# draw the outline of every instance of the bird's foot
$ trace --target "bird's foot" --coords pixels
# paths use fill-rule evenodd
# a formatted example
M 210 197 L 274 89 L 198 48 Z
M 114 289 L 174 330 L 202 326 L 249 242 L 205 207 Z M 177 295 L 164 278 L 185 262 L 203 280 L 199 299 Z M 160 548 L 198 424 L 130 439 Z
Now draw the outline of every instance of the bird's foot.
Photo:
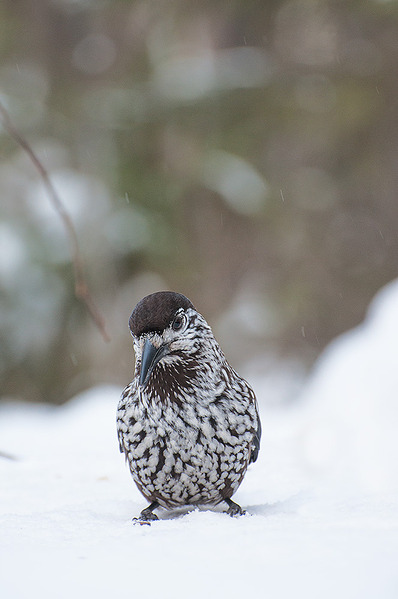
M 132 521 L 135 526 L 137 524 L 142 525 L 146 525 L 150 526 L 153 521 L 159 520 L 158 516 L 156 514 L 152 514 L 149 516 L 145 516 L 147 517 L 141 515 L 137 518 L 133 518 Z
M 241 506 L 234 502 L 230 499 L 224 499 L 228 506 L 226 513 L 232 517 L 240 516 L 246 514 L 245 510 L 242 509 Z
M 158 502 L 154 501 L 148 507 L 141 511 L 139 518 L 133 518 L 133 524 L 148 525 L 148 526 L 154 521 L 159 520 L 158 516 L 152 511 L 159 506 Z

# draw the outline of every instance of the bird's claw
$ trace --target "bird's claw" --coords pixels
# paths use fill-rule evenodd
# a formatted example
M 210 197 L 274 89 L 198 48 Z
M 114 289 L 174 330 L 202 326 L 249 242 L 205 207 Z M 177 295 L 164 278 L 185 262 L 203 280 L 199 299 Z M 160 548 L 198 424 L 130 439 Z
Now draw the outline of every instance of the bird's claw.
M 232 517 L 235 517 L 239 516 L 244 515 L 247 513 L 246 512 L 241 506 L 229 499 L 225 500 L 229 507 L 228 508 L 225 513 L 226 513 Z
M 139 517 L 137 518 L 133 518 L 132 521 L 134 525 L 145 525 L 150 526 L 152 521 L 158 520 L 158 519 L 157 515 L 156 518 L 151 518 L 147 519 Z
M 246 513 L 240 506 L 238 510 L 234 509 L 236 508 L 231 508 L 229 507 L 226 511 L 225 513 L 232 518 L 236 518 L 239 516 L 244 516 Z
M 157 502 L 153 502 L 150 506 L 141 511 L 140 516 L 137 518 L 133 518 L 133 523 L 135 524 L 146 525 L 150 525 L 152 521 L 154 521 L 159 520 L 158 516 L 152 511 L 158 507 L 158 503 Z

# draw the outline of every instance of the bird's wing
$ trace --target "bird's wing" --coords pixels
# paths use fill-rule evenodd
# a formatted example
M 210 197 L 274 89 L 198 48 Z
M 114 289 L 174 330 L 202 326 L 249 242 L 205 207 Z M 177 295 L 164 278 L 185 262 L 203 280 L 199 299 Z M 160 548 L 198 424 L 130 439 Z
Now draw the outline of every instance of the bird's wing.
M 121 453 L 125 453 L 125 448 L 123 443 L 123 439 L 121 431 L 119 429 L 118 433 L 119 449 Z
M 249 463 L 255 462 L 257 460 L 260 448 L 260 443 L 262 430 L 260 418 L 259 413 L 257 400 L 253 390 L 249 384 L 245 380 L 240 377 L 238 377 L 244 386 L 245 394 L 247 400 L 248 398 L 250 403 L 254 405 L 255 412 L 257 420 L 257 424 L 255 432 L 252 440 L 251 449 L 251 453 Z M 227 389 L 224 389 L 222 394 L 216 397 L 216 401 L 219 402 L 223 401 L 226 397 L 233 400 L 233 396 L 229 394 Z
M 258 409 L 257 400 L 255 404 L 256 409 L 257 421 L 257 429 L 252 442 L 252 452 L 250 458 L 250 463 L 255 462 L 257 459 L 259 453 L 261 436 L 262 431 L 260 418 Z
M 134 392 L 135 378 L 124 390 L 121 396 L 118 407 L 117 412 L 117 432 L 119 444 L 119 448 L 121 453 L 125 453 L 127 457 L 125 445 L 123 439 L 123 432 L 121 424 L 123 420 L 123 415 L 126 409 L 126 403 L 128 402 L 129 398 Z

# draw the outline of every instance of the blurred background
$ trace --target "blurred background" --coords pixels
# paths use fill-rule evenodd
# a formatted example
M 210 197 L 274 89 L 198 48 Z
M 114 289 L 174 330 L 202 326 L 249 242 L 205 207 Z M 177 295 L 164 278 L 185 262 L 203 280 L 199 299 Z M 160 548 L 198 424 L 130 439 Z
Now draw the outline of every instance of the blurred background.
M 15 125 L 41 159 L 75 225 L 90 290 L 104 317 L 111 341 L 107 344 L 75 295 L 68 236 L 28 155 L 0 128 L 0 397 L 61 404 L 81 390 L 102 383 L 128 384 L 134 361 L 127 323 L 131 311 L 141 297 L 156 290 L 172 289 L 186 294 L 208 320 L 232 365 L 252 376 L 268 374 L 285 365 L 296 379 L 304 376 L 329 340 L 360 322 L 375 291 L 398 275 L 398 2 L 383 0 L 196 1 L 62 0 L 3 0 L 0 6 L 0 100 Z

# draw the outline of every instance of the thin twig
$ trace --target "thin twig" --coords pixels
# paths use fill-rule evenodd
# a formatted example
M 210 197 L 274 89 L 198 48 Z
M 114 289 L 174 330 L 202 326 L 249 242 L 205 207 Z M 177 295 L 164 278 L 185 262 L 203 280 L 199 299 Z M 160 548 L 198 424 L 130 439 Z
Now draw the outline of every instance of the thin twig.
M 5 107 L 0 103 L 0 113 L 2 118 L 3 126 L 10 136 L 28 155 L 38 171 L 42 179 L 51 202 L 62 221 L 67 233 L 69 239 L 70 245 L 74 276 L 75 288 L 75 296 L 84 303 L 89 313 L 106 342 L 111 340 L 106 330 L 103 316 L 97 308 L 91 295 L 85 278 L 83 265 L 76 233 L 73 223 L 58 195 L 45 168 L 27 141 L 14 126 Z

